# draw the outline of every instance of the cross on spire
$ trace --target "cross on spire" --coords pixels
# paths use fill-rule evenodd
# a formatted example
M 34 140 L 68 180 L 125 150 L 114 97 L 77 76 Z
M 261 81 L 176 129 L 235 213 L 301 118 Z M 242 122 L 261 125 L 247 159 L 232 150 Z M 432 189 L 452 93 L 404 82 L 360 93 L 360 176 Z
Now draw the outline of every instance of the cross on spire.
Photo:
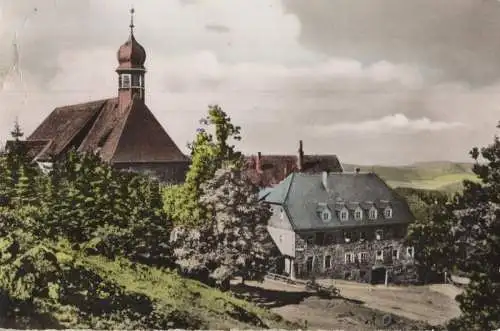
M 134 21 L 133 20 L 135 11 L 133 7 L 130 10 L 131 20 L 130 18 L 130 23 L 129 27 L 130 27 L 131 34 L 133 34 L 134 25 Z

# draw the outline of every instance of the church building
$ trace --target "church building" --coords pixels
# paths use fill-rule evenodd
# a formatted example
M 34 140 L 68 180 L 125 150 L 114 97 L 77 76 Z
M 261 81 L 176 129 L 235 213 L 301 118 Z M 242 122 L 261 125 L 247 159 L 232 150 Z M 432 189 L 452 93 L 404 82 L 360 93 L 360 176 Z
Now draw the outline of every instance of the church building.
M 147 173 L 167 183 L 183 183 L 190 161 L 181 151 L 146 105 L 145 98 L 146 51 L 134 37 L 133 9 L 131 9 L 130 37 L 119 49 L 117 54 L 118 66 L 116 70 L 118 77 L 117 96 L 110 98 L 55 108 L 50 114 L 34 131 L 25 142 L 35 161 L 40 163 L 51 162 L 60 157 L 72 148 L 79 152 L 98 153 L 102 159 L 118 169 Z

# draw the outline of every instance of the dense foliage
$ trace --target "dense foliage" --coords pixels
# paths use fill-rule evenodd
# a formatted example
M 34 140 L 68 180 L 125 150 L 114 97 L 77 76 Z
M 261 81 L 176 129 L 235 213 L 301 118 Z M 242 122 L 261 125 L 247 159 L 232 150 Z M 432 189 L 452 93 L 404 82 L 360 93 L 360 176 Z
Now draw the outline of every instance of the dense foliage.
M 51 173 L 50 198 L 46 200 L 48 213 L 46 220 L 51 238 L 67 238 L 72 243 L 81 245 L 86 249 L 112 258 L 116 256 L 125 256 L 134 259 L 162 265 L 168 265 L 170 253 L 166 244 L 169 239 L 170 223 L 164 214 L 159 183 L 147 177 L 136 174 L 117 171 L 101 161 L 97 155 L 90 154 L 80 155 L 71 151 L 66 158 L 55 164 Z
M 432 208 L 437 202 L 441 202 L 445 201 L 449 198 L 448 194 L 440 191 L 423 189 L 404 187 L 398 187 L 394 189 L 398 194 L 405 198 L 413 214 L 417 220 L 425 220 L 429 218 L 432 213 Z
M 237 275 L 247 278 L 260 278 L 273 262 L 270 255 L 275 253 L 275 247 L 266 229 L 268 219 L 271 215 L 268 207 L 258 201 L 258 188 L 243 175 L 243 156 L 230 142 L 240 140 L 240 128 L 232 124 L 227 114 L 219 106 L 210 106 L 207 117 L 201 120 L 202 128 L 198 129 L 193 143 L 190 144 L 192 164 L 187 174 L 185 183 L 179 186 L 169 187 L 164 191 L 165 210 L 175 224 L 171 238 L 177 265 L 182 272 L 195 277 L 209 284 L 218 284 L 227 289 L 229 279 Z
M 469 276 L 470 284 L 466 287 L 465 292 L 457 297 L 462 313 L 461 317 L 451 321 L 448 327 L 452 330 L 492 330 L 500 328 L 500 139 L 496 136 L 492 144 L 481 149 L 475 148 L 471 151 L 471 155 L 476 161 L 473 171 L 480 178 L 480 182 L 464 181 L 464 193 L 457 194 L 449 201 L 439 200 L 430 211 L 430 216 L 425 219 L 419 220 L 411 227 L 408 239 L 415 247 L 416 258 L 421 263 L 437 270 L 459 271 Z M 478 162 L 481 156 L 484 162 Z
M 212 178 L 217 170 L 223 167 L 232 166 L 241 167 L 242 163 L 242 155 L 230 141 L 240 141 L 240 127 L 232 124 L 229 116 L 218 106 L 209 106 L 208 115 L 200 120 L 201 128 L 198 129 L 194 141 L 188 145 L 191 152 L 191 164 L 184 184 L 169 187 L 164 190 L 164 207 L 167 214 L 174 224 L 181 226 L 198 226 L 206 217 L 206 212 L 199 200 L 203 192 L 201 187 L 204 182 Z
M 101 161 L 98 155 L 68 152 L 66 156 L 53 162 L 49 172 L 41 170 L 21 139 L 22 133 L 17 123 L 5 153 L 0 155 L 0 326 L 15 328 L 58 328 L 129 329 L 206 328 L 212 326 L 247 326 L 267 327 L 253 308 L 230 297 L 212 297 L 215 292 L 195 283 L 190 284 L 168 269 L 175 266 L 173 252 L 169 243 L 172 225 L 165 212 L 160 185 L 157 181 L 142 175 L 114 170 L 110 165 Z M 223 268 L 249 276 L 264 269 L 270 241 L 265 228 L 269 210 L 257 202 L 257 189 L 239 176 L 241 154 L 226 142 L 230 138 L 239 139 L 239 128 L 232 125 L 228 116 L 217 107 L 211 107 L 205 125 L 215 124 L 215 137 L 201 130 L 192 146 L 194 162 L 179 200 L 188 204 L 188 218 L 199 224 L 212 220 L 224 226 L 224 235 L 217 233 L 220 229 L 207 227 L 206 236 L 216 235 L 225 246 L 212 246 L 220 258 L 206 264 L 218 275 Z M 230 165 L 232 170 L 219 176 L 217 171 Z M 199 247 L 214 245 L 210 237 L 206 243 L 198 242 Z M 269 317 L 271 325 L 282 326 L 275 317 Z M 186 242 L 181 245 L 188 251 L 196 243 Z M 243 226 L 236 239 L 231 234 L 239 226 Z M 258 310 L 262 317 L 269 313 Z M 192 307 L 195 302 L 204 308 Z
M 274 245 L 267 231 L 267 222 L 271 214 L 268 206 L 260 203 L 258 197 L 258 188 L 249 182 L 238 168 L 224 168 L 217 171 L 214 178 L 209 180 L 201 186 L 203 193 L 199 201 L 206 207 L 209 217 L 198 228 L 188 228 L 178 227 L 174 229 L 172 240 L 177 262 L 184 272 L 201 275 L 222 283 L 226 282 L 237 274 L 243 278 L 255 278 L 262 275 L 269 267 L 270 255 Z
M 3 326 L 19 328 L 70 327 L 102 328 L 127 327 L 167 328 L 170 318 L 160 311 L 156 311 L 153 303 L 148 298 L 138 296 L 107 280 L 90 268 L 82 264 L 82 257 L 89 253 L 112 257 L 126 257 L 150 264 L 171 265 L 168 246 L 169 224 L 163 212 L 159 184 L 141 175 L 117 172 L 94 155 L 80 155 L 71 151 L 67 157 L 55 162 L 53 171 L 46 175 L 32 162 L 20 138 L 23 134 L 17 124 L 5 154 L 0 157 L 0 303 L 0 320 Z

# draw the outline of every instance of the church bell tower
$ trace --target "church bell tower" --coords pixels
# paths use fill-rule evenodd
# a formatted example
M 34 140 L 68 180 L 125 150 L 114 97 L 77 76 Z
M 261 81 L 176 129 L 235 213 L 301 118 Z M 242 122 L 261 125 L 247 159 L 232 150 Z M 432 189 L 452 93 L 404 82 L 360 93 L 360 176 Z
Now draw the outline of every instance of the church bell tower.
M 119 107 L 123 109 L 128 106 L 133 99 L 138 98 L 144 101 L 145 97 L 145 76 L 146 70 L 144 66 L 146 55 L 145 49 L 138 43 L 134 36 L 134 10 L 133 7 L 130 11 L 131 16 L 130 23 L 130 34 L 128 40 L 118 49 L 117 57 L 119 65 L 116 71 L 118 75 L 118 91 Z

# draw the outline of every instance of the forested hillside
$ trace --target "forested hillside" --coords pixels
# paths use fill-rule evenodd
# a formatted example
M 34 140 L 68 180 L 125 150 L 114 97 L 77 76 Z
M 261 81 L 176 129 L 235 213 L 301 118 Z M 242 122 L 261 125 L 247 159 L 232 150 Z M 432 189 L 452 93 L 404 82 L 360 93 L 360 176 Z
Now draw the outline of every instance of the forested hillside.
M 155 179 L 136 174 L 116 171 L 93 154 L 82 155 L 71 150 L 64 159 L 54 161 L 51 171 L 45 174 L 31 159 L 21 140 L 22 132 L 16 125 L 9 150 L 0 156 L 0 327 L 24 329 L 62 328 L 109 329 L 159 329 L 182 328 L 189 329 L 270 328 L 296 328 L 278 316 L 193 279 L 186 278 L 170 242 L 173 224 L 163 209 L 162 187 Z M 218 261 L 217 268 L 225 270 L 226 261 Z M 252 189 L 244 191 L 249 194 L 246 199 L 252 199 Z M 242 259 L 243 265 L 251 260 Z M 232 268 L 233 273 L 242 268 Z M 217 181 L 211 187 L 217 188 Z

